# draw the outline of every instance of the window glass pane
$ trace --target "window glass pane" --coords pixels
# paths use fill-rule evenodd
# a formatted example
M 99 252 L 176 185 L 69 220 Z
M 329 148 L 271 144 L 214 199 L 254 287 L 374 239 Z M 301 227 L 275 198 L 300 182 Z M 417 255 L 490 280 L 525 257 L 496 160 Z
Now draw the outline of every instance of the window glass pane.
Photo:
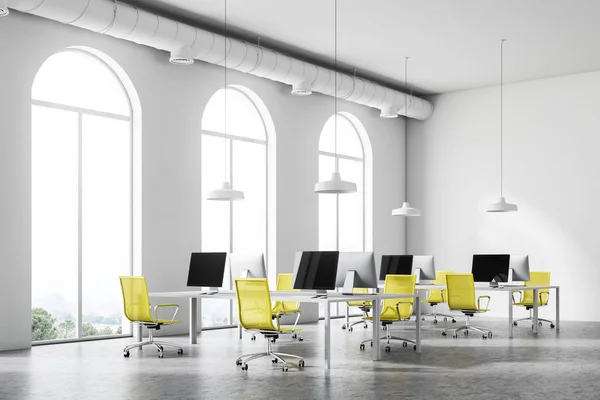
M 78 306 L 78 158 L 78 114 L 35 106 L 32 109 L 32 308 L 32 341 L 73 338 L 76 336 L 76 321 Z
M 130 323 L 125 323 L 124 333 L 121 293 L 118 276 L 131 275 L 131 134 L 129 122 L 100 117 L 84 115 L 82 129 L 82 255 L 83 337 L 129 333 Z
M 266 141 L 266 134 L 262 117 L 251 100 L 244 94 L 238 90 L 229 88 L 227 91 L 227 134 Z M 225 89 L 221 89 L 215 93 L 208 103 L 203 114 L 202 123 L 202 129 L 220 133 L 224 133 L 224 117 L 225 95 Z
M 339 195 L 339 251 L 364 251 L 363 237 L 364 233 L 363 226 L 364 219 L 363 210 L 363 162 L 339 159 L 339 170 L 344 180 L 352 181 L 356 183 L 358 192 L 354 194 Z
M 46 60 L 36 76 L 32 89 L 32 99 L 51 102 L 66 105 L 129 116 L 130 108 L 127 96 L 115 75 L 106 65 L 93 56 L 79 51 L 64 51 L 53 55 Z
M 319 208 L 319 248 L 321 251 L 332 250 L 337 250 L 336 238 L 337 222 L 337 208 L 336 203 L 337 195 L 333 194 L 318 194 Z M 331 173 L 335 171 L 335 158 L 323 155 L 319 155 L 319 181 L 330 180 Z M 342 179 L 348 179 L 344 177 Z
M 355 128 L 349 120 L 343 116 L 338 115 L 337 154 L 361 158 L 363 158 L 363 150 L 360 138 Z M 322 151 L 333 153 L 335 152 L 335 130 L 334 117 L 332 116 L 326 123 L 322 131 L 319 144 L 319 150 Z
M 236 189 L 244 191 L 245 201 L 233 202 L 233 251 L 239 253 L 266 253 L 266 180 L 267 176 L 266 167 L 266 146 L 261 144 L 233 141 L 233 184 Z
M 230 141 L 227 141 L 227 146 L 225 147 L 226 139 L 207 135 L 201 135 L 201 164 L 202 172 L 201 180 L 203 193 L 202 198 L 201 212 L 202 252 L 230 252 L 230 203 L 228 202 L 206 200 L 206 192 L 219 188 L 225 178 L 225 149 L 227 153 L 227 160 L 230 161 Z M 229 325 L 230 300 L 202 300 L 202 324 L 206 327 Z M 231 288 L 229 271 L 226 267 L 223 283 L 223 288 L 227 289 Z

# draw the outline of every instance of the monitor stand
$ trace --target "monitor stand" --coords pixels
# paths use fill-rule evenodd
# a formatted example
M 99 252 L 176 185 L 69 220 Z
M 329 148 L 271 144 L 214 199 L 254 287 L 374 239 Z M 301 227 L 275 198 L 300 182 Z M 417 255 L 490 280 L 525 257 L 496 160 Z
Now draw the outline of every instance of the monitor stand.
M 241 278 L 245 278 L 243 279 L 250 278 L 250 271 L 247 269 L 245 269 L 241 271 L 240 279 Z
M 494 288 L 498 288 L 499 286 L 498 282 L 496 280 L 492 280 L 489 284 L 489 287 Z
M 416 284 L 420 284 L 420 280 L 421 270 L 420 268 L 415 268 L 414 273 L 416 276 Z
M 349 270 L 346 275 L 343 287 L 343 289 L 342 293 L 345 295 L 352 295 L 354 287 L 356 275 L 356 271 L 354 270 Z
M 218 294 L 219 290 L 219 288 L 217 287 L 208 287 L 206 291 L 202 292 L 201 294 L 209 295 L 213 295 Z
M 313 296 L 313 298 L 326 298 L 328 297 L 327 292 L 327 290 L 317 289 L 316 292 L 316 296 Z

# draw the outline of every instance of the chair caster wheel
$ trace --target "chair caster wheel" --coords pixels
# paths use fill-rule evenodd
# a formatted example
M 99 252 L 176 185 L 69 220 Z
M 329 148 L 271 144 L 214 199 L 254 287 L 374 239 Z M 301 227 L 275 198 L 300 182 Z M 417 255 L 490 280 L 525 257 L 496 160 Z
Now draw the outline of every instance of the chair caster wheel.
M 297 337 L 297 334 L 293 334 L 292 337 L 292 339 L 297 339 L 298 335 Z
M 271 343 L 276 343 L 276 339 L 275 338 L 271 338 L 273 339 L 270 339 Z
M 439 323 L 438 322 L 437 319 L 434 319 L 433 322 L 435 324 Z
M 550 324 L 550 328 L 552 329 L 556 327 L 555 326 L 554 324 Z
M 274 364 L 278 363 L 278 359 L 272 359 L 272 363 Z
M 256 340 L 256 336 L 253 335 L 251 338 L 252 341 L 255 341 Z
M 286 366 L 285 365 L 282 369 L 283 372 L 288 372 L 288 367 Z
M 417 346 L 415 345 L 413 345 L 413 350 L 416 351 L 417 350 Z
M 346 325 L 342 325 L 342 330 L 346 330 Z
M 366 324 L 362 326 L 364 327 L 362 328 L 367 329 L 368 327 L 368 325 Z
M 349 332 L 352 332 L 353 330 L 352 326 L 351 328 L 350 326 L 348 329 Z
M 482 336 L 483 339 L 487 339 L 489 337 L 485 334 L 483 335 Z
M 538 324 L 541 328 L 542 325 L 542 322 L 540 322 L 542 321 L 538 322 Z
M 516 321 L 514 322 L 513 323 L 514 326 L 518 326 L 518 324 Z
M 444 322 L 448 322 L 446 321 L 448 320 L 446 316 L 443 320 Z
M 459 336 L 456 334 L 457 333 L 453 334 L 453 338 L 457 338 Z
M 361 351 L 364 351 L 365 349 L 365 345 L 364 344 L 360 344 L 359 348 L 360 348 Z
M 297 340 L 301 342 L 303 341 L 303 337 L 299 336 L 298 336 Z
M 183 355 L 183 348 L 182 350 L 181 348 L 177 350 L 177 354 L 179 355 Z
M 407 342 L 403 342 L 402 345 L 402 347 L 407 347 L 408 346 Z
M 164 358 L 164 356 L 162 352 L 158 354 L 158 358 L 162 358 L 160 359 Z
M 447 336 L 447 334 L 444 330 L 442 333 L 442 336 Z
M 465 336 L 468 336 L 469 335 L 469 331 L 467 330 L 465 330 L 464 333 Z
M 425 317 L 422 317 L 421 320 L 424 321 L 425 321 Z
M 487 333 L 487 337 L 490 338 L 492 338 L 492 332 L 491 331 Z
M 370 346 L 373 347 L 373 342 L 370 342 Z
M 389 352 L 387 353 L 391 352 L 391 347 L 390 346 L 386 346 L 385 348 L 385 352 Z
M 298 363 L 298 367 L 300 368 L 304 368 L 305 367 L 305 363 L 304 360 L 300 360 Z
M 236 365 L 238 366 L 242 365 L 242 364 L 241 360 L 236 360 Z
M 454 319 L 452 319 L 452 323 L 456 323 L 456 320 Z
M 244 364 L 243 366 L 242 364 L 241 370 L 243 371 L 247 371 L 248 369 L 248 364 Z
M 130 357 L 130 353 L 129 351 L 125 351 L 123 354 L 123 355 L 125 358 L 129 358 Z

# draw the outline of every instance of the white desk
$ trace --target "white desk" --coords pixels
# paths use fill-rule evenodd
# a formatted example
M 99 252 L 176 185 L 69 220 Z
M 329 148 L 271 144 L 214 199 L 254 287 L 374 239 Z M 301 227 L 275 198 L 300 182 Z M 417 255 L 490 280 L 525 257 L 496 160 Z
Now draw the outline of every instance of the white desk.
M 539 290 L 544 289 L 554 289 L 556 297 L 556 317 L 555 328 L 558 332 L 560 328 L 560 307 L 559 286 L 500 286 L 495 288 L 488 285 L 476 285 L 475 288 L 478 291 L 501 292 L 508 292 L 508 312 L 509 316 L 508 323 L 508 328 L 509 338 L 513 338 L 513 303 L 512 296 L 514 291 L 533 290 L 533 297 L 534 301 L 533 308 L 533 333 L 538 335 L 538 306 Z M 441 289 L 445 289 L 445 285 L 417 285 L 416 290 Z
M 414 298 L 416 318 L 415 320 L 417 353 L 421 353 L 420 322 L 420 302 L 418 294 L 412 295 L 386 294 L 361 294 L 345 295 L 338 293 L 328 293 L 328 298 L 315 298 L 313 292 L 293 292 L 271 291 L 271 300 L 275 301 L 279 300 L 304 302 L 309 303 L 325 303 L 324 352 L 325 369 L 330 369 L 331 359 L 331 329 L 330 304 L 350 301 L 373 300 L 373 340 L 372 357 L 373 361 L 381 360 L 380 343 L 380 301 L 386 298 Z M 226 300 L 236 300 L 235 291 L 222 291 L 213 295 L 202 294 L 197 291 L 173 292 L 158 292 L 148 294 L 153 297 L 188 299 L 190 304 L 189 335 L 190 344 L 197 344 L 197 333 L 202 331 L 201 322 L 197 317 L 199 308 L 197 299 Z M 138 332 L 139 337 L 142 333 Z

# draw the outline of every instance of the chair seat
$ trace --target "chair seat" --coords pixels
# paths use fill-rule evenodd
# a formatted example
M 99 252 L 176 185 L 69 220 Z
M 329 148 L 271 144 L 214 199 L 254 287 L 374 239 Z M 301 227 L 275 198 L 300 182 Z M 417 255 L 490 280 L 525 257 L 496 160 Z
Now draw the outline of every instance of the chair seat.
M 138 323 L 139 323 L 145 326 L 148 325 L 152 326 L 153 325 L 165 325 L 173 323 L 181 323 L 181 320 L 172 320 L 174 321 L 162 319 L 157 319 L 159 320 L 149 321 L 133 321 L 131 322 Z
M 422 300 L 423 303 L 427 303 L 431 305 L 437 305 L 443 302 L 439 301 L 433 301 L 425 299 L 426 300 Z
M 277 314 L 282 315 L 286 315 L 295 314 L 300 310 L 273 310 L 273 317 L 277 316 Z
M 461 312 L 467 315 L 471 315 L 479 313 L 484 313 L 490 311 L 490 309 L 480 309 L 478 310 L 458 310 Z
M 397 317 L 393 318 L 388 317 L 386 316 L 380 315 L 380 322 L 383 323 L 390 323 L 400 321 L 404 321 L 409 319 L 410 318 L 404 319 L 398 319 Z M 367 317 L 363 317 L 362 319 L 366 321 L 373 321 L 374 318 L 371 316 Z
M 372 306 L 372 301 L 351 301 L 347 302 L 348 306 L 355 307 L 366 307 L 371 308 Z
M 530 309 L 534 307 L 533 302 L 519 302 L 517 303 L 513 303 L 514 306 L 519 306 L 524 307 L 528 309 Z M 547 304 L 538 303 L 538 306 L 541 307 L 546 305 Z

